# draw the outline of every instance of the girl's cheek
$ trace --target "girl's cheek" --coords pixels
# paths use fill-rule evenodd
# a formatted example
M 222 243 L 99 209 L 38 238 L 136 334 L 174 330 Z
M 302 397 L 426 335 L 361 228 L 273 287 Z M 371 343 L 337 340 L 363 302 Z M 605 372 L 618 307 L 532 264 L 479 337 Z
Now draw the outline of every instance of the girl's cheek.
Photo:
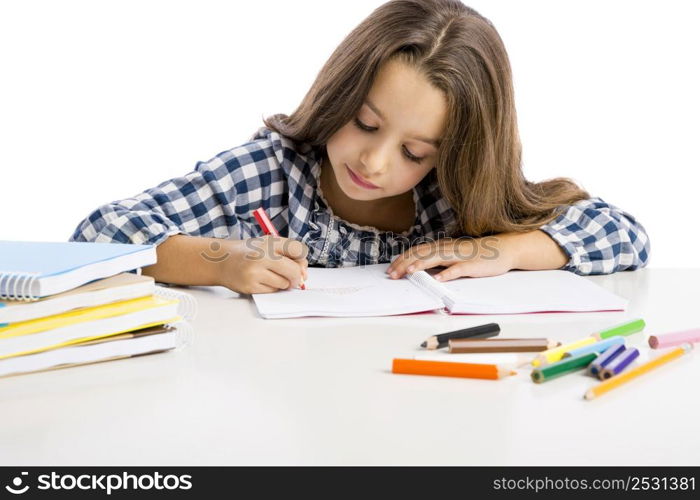
M 346 153 L 360 144 L 362 140 L 362 136 L 356 133 L 346 125 L 330 137 L 327 144 L 338 152 Z

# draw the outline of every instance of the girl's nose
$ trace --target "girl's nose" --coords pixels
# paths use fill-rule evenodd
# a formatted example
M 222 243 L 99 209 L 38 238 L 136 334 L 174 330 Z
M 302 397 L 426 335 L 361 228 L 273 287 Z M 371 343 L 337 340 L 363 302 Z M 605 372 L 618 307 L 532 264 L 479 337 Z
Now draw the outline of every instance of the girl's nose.
M 364 154 L 360 158 L 361 163 L 358 167 L 359 173 L 368 179 L 382 174 L 388 170 L 389 164 L 389 153 L 387 148 L 378 145 L 370 149 L 365 150 Z

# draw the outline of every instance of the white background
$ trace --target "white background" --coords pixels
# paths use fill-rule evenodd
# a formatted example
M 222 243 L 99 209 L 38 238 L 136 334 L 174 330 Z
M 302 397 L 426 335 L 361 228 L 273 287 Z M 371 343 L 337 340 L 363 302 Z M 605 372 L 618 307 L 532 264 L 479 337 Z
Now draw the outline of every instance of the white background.
M 342 38 L 383 1 L 284 1 L 246 2 L 224 1 L 136 1 L 104 2 L 65 0 L 60 2 L 30 0 L 21 2 L 0 1 L 0 239 L 67 240 L 80 220 L 102 203 L 130 196 L 191 170 L 197 162 L 247 141 L 268 114 L 293 112 L 322 66 Z M 697 266 L 695 256 L 700 237 L 694 226 L 699 161 L 697 155 L 700 76 L 698 61 L 700 8 L 696 2 L 598 1 L 578 2 L 465 1 L 494 23 L 509 51 L 513 70 L 526 177 L 534 182 L 556 176 L 570 176 L 591 193 L 632 213 L 645 225 L 652 242 L 651 267 Z

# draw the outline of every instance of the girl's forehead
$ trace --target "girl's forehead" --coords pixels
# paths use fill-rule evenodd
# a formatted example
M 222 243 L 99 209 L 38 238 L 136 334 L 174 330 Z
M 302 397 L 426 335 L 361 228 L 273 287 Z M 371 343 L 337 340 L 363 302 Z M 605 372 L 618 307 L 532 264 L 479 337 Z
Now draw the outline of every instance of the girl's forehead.
M 365 100 L 364 105 L 368 108 L 381 120 L 392 126 L 399 127 L 409 130 L 430 142 L 437 142 L 443 131 L 447 115 L 447 103 L 443 92 L 432 85 L 423 74 L 414 68 L 402 62 L 396 61 L 390 61 L 381 66 Z

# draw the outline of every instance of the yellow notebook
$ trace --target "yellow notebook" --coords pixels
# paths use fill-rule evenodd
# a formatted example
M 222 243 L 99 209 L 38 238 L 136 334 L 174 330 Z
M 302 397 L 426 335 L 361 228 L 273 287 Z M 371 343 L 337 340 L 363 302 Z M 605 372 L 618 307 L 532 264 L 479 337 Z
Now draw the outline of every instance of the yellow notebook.
M 192 331 L 190 325 L 184 322 L 180 322 L 173 326 L 160 325 L 156 327 L 136 330 L 128 333 L 113 335 L 95 340 L 77 343 L 66 348 L 56 349 L 25 356 L 17 356 L 0 361 L 0 377 L 65 368 L 163 352 L 186 346 L 191 341 Z
M 0 328 L 0 359 L 8 357 L 33 353 L 126 332 L 136 329 L 174 322 L 181 319 L 177 312 L 178 300 L 162 298 L 154 295 L 90 308 L 81 309 L 43 318 L 11 324 Z

